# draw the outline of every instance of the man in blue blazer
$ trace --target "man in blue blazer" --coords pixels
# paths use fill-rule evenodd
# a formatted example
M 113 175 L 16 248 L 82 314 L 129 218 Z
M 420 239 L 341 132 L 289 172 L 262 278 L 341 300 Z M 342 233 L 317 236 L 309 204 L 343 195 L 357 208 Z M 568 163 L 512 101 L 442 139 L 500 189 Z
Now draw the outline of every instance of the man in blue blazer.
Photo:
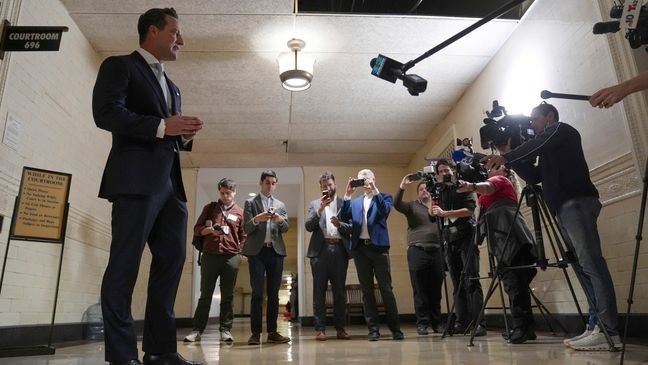
M 149 10 L 140 16 L 138 23 L 140 48 L 129 55 L 109 57 L 101 65 L 93 92 L 92 106 L 94 119 L 97 126 L 112 133 L 112 144 L 101 183 L 99 196 L 112 202 L 112 238 L 109 261 L 102 281 L 101 298 L 106 343 L 105 360 L 113 364 L 142 365 L 138 358 L 137 335 L 131 313 L 132 296 L 144 247 L 147 242 L 152 256 L 148 286 L 143 338 L 144 364 L 200 364 L 183 359 L 177 352 L 175 318 L 173 310 L 175 298 L 185 259 L 187 217 L 186 198 L 182 181 L 179 156 L 179 150 L 191 150 L 193 137 L 203 127 L 200 118 L 180 115 L 180 91 L 164 74 L 162 62 L 175 60 L 183 43 L 177 13 L 171 8 Z
M 363 301 L 365 316 L 369 332 L 368 341 L 376 341 L 380 338 L 377 305 L 374 294 L 374 284 L 373 279 L 375 275 L 385 308 L 387 324 L 395 341 L 404 339 L 400 326 L 396 301 L 392 289 L 389 254 L 389 238 L 387 226 L 387 221 L 392 205 L 392 195 L 380 193 L 376 187 L 374 174 L 371 170 L 365 169 L 358 172 L 358 179 L 364 179 L 363 195 L 351 200 L 352 195 L 356 189 L 351 183 L 352 179 L 349 179 L 340 216 L 343 221 L 350 222 L 352 226 L 350 247 L 356 267 L 358 278 L 363 290 Z

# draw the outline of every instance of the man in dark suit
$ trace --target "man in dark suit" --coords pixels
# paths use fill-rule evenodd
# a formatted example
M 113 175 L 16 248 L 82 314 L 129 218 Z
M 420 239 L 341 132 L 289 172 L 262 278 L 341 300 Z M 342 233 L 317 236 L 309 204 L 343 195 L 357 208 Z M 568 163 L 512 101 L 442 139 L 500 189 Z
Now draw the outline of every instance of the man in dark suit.
M 247 238 L 241 254 L 248 257 L 250 281 L 252 289 L 251 304 L 251 335 L 248 341 L 248 345 L 259 345 L 262 328 L 262 310 L 264 281 L 267 277 L 267 307 L 266 320 L 268 336 L 266 342 L 275 343 L 288 343 L 291 339 L 282 335 L 277 332 L 277 322 L 279 307 L 279 299 L 278 294 L 281 284 L 284 258 L 286 254 L 285 244 L 282 235 L 289 230 L 288 217 L 285 205 L 272 195 L 278 182 L 276 174 L 273 170 L 266 170 L 261 174 L 260 183 L 261 192 L 254 197 L 246 200 L 244 210 L 244 228 Z
M 180 115 L 180 90 L 164 75 L 162 62 L 176 60 L 183 41 L 180 31 L 180 24 L 174 8 L 149 10 L 139 17 L 138 26 L 140 48 L 129 55 L 109 57 L 101 65 L 93 92 L 92 108 L 96 126 L 112 133 L 112 146 L 103 175 L 99 196 L 112 202 L 112 238 L 109 261 L 102 281 L 101 296 L 106 342 L 105 359 L 112 364 L 141 364 L 138 358 L 137 337 L 131 313 L 131 302 L 144 246 L 148 242 L 152 257 L 148 286 L 143 338 L 144 364 L 200 364 L 183 359 L 177 352 L 175 317 L 173 311 L 175 298 L 185 259 L 187 219 L 186 198 L 181 176 L 179 150 L 191 150 L 193 137 L 203 127 L 200 118 Z
M 403 340 L 404 336 L 400 328 L 396 301 L 392 289 L 389 254 L 389 237 L 387 227 L 387 221 L 392 205 L 392 195 L 380 193 L 376 187 L 374 174 L 371 170 L 365 169 L 358 172 L 358 179 L 364 179 L 364 194 L 352 200 L 351 197 L 356 188 L 350 185 L 353 179 L 349 179 L 340 216 L 343 222 L 351 222 L 352 228 L 350 247 L 356 267 L 359 281 L 362 287 L 364 312 L 369 332 L 368 341 L 377 341 L 380 337 L 377 307 L 374 292 L 374 283 L 373 279 L 375 275 L 385 308 L 387 324 L 392 333 L 393 340 Z
M 350 229 L 350 224 L 340 221 L 338 215 L 339 210 L 343 204 L 343 200 L 336 195 L 335 177 L 332 173 L 327 171 L 320 176 L 319 183 L 322 193 L 321 198 L 311 201 L 305 225 L 306 230 L 312 233 L 306 256 L 310 258 L 313 277 L 313 306 L 315 322 L 316 340 L 323 341 L 327 339 L 325 332 L 326 322 L 326 314 L 325 301 L 328 281 L 330 281 L 332 290 L 334 307 L 334 323 L 337 333 L 337 338 L 346 340 L 350 339 L 344 328 L 346 316 L 346 302 L 345 287 L 349 257 L 348 248 Z

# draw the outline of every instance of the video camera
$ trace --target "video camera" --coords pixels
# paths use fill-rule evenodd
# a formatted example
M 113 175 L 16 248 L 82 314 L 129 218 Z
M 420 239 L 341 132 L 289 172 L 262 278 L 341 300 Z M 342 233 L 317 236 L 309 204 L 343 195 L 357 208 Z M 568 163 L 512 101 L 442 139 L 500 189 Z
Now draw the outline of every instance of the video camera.
M 476 153 L 473 151 L 471 138 L 465 138 L 462 140 L 457 138 L 457 146 L 463 147 L 456 150 L 452 153 L 452 158 L 456 164 L 456 174 L 458 179 L 469 182 L 474 183 L 486 181 L 488 177 L 488 173 L 484 165 L 479 161 L 487 155 Z
M 622 21 L 628 25 L 625 37 L 629 42 L 630 46 L 634 49 L 638 48 L 642 45 L 648 44 L 648 6 L 645 5 L 641 6 L 641 0 L 627 0 L 623 5 L 614 5 L 610 10 L 610 17 L 616 19 L 623 19 L 618 21 L 601 22 L 594 24 L 593 30 L 593 34 L 617 33 L 621 28 L 620 23 Z
M 531 118 L 522 114 L 516 115 L 508 115 L 504 106 L 500 106 L 497 100 L 492 101 L 492 110 L 486 112 L 487 117 L 483 121 L 485 125 L 480 128 L 480 140 L 482 149 L 494 149 L 494 147 L 506 145 L 510 138 L 510 146 L 513 150 L 526 141 L 533 138 L 535 135 L 534 131 L 531 127 Z

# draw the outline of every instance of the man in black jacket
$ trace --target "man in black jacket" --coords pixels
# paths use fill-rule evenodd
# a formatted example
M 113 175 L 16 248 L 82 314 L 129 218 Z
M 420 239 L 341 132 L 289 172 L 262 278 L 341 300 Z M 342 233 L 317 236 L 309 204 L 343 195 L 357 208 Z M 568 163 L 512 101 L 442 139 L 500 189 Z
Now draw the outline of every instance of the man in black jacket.
M 533 128 L 537 136 L 513 150 L 508 146 L 497 147 L 502 155 L 492 155 L 485 158 L 487 168 L 494 168 L 507 163 L 529 184 L 542 183 L 546 203 L 551 211 L 555 215 L 564 234 L 567 246 L 575 255 L 578 262 L 572 266 L 578 274 L 589 304 L 596 312 L 601 323 L 606 329 L 616 347 L 622 346 L 618 330 L 618 316 L 614 286 L 605 260 L 602 255 L 599 235 L 596 222 L 601 209 L 598 192 L 590 179 L 588 167 L 584 157 L 580 135 L 575 128 L 559 121 L 558 110 L 552 105 L 544 102 L 533 109 L 531 116 Z M 568 343 L 575 350 L 608 350 L 609 346 L 603 332 L 594 332 L 584 338 Z M 538 165 L 533 164 L 538 156 Z

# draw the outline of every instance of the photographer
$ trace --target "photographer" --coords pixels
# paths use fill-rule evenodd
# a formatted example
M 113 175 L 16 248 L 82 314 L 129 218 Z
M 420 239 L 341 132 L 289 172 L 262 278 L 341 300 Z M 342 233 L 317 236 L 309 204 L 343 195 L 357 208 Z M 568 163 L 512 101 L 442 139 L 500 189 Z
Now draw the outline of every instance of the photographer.
M 436 333 L 443 332 L 443 328 L 441 316 L 441 292 L 443 279 L 442 246 L 437 219 L 429 214 L 429 209 L 431 205 L 430 193 L 426 190 L 426 181 L 420 181 L 417 186 L 417 200 L 408 202 L 403 202 L 404 189 L 413 182 L 412 175 L 406 175 L 402 180 L 394 202 L 395 209 L 407 217 L 408 227 L 407 242 L 408 240 L 407 258 L 414 299 L 417 331 L 418 335 L 427 335 L 429 326 Z
M 393 340 L 403 340 L 404 336 L 401 330 L 396 300 L 393 293 L 389 254 L 390 243 L 387 225 L 387 221 L 392 205 L 392 196 L 378 191 L 374 173 L 368 169 L 358 171 L 358 179 L 349 179 L 347 185 L 343 203 L 339 216 L 342 222 L 351 223 L 351 241 L 350 246 L 363 294 L 363 306 L 365 318 L 368 328 L 368 341 L 376 341 L 380 338 L 378 313 L 374 291 L 374 275 L 378 284 L 385 308 L 385 317 Z M 356 189 L 362 187 L 363 194 L 351 200 Z M 354 185 L 357 180 L 360 184 Z
M 193 319 L 193 331 L 184 338 L 184 342 L 198 342 L 206 327 L 216 282 L 220 276 L 220 291 L 221 299 L 219 319 L 220 323 L 219 329 L 221 341 L 230 342 L 234 341 L 231 331 L 234 316 L 233 309 L 233 292 L 241 259 L 240 252 L 246 237 L 243 227 L 244 210 L 233 200 L 236 194 L 236 184 L 233 180 L 225 178 L 218 182 L 218 187 L 220 199 L 205 206 L 194 227 L 194 233 L 204 237 L 201 271 L 200 295 Z
M 502 155 L 492 155 L 484 158 L 488 169 L 508 163 L 529 184 L 536 184 L 542 182 L 546 203 L 550 210 L 557 218 L 569 250 L 575 254 L 577 262 L 572 266 L 579 276 L 590 306 L 596 310 L 600 321 L 605 327 L 616 348 L 622 346 L 618 330 L 618 318 L 614 286 L 605 260 L 602 255 L 599 235 L 596 222 L 601 209 L 598 192 L 590 180 L 589 169 L 585 160 L 580 135 L 576 129 L 559 121 L 558 110 L 552 105 L 544 102 L 533 109 L 531 116 L 532 126 L 537 136 L 511 151 L 509 145 L 497 147 Z M 609 346 L 604 334 L 600 332 L 592 332 L 588 336 L 568 343 L 571 347 L 578 350 L 608 350 Z M 538 156 L 538 166 L 533 164 Z
M 334 324 L 338 339 L 349 340 L 350 337 L 345 330 L 346 310 L 346 299 L 345 288 L 349 258 L 348 245 L 349 241 L 350 225 L 341 221 L 338 217 L 339 210 L 343 204 L 343 199 L 337 196 L 335 178 L 333 173 L 326 171 L 321 174 L 319 180 L 319 186 L 322 192 L 321 196 L 310 203 L 305 224 L 306 230 L 312 233 L 306 255 L 310 260 L 313 278 L 313 309 L 316 335 L 315 339 L 319 341 L 328 340 L 325 333 L 326 321 L 326 312 L 325 303 L 328 282 L 330 282 L 333 300 Z
M 463 193 L 455 191 L 454 184 L 449 183 L 454 175 L 450 160 L 440 159 L 435 166 L 439 186 L 443 187 L 440 193 L 440 201 L 433 202 L 429 209 L 430 215 L 444 218 L 444 237 L 447 242 L 446 261 L 454 287 L 456 321 L 452 333 L 465 333 L 468 323 L 479 314 L 483 303 L 483 292 L 479 278 L 479 249 L 473 243 L 473 212 L 476 206 L 473 193 Z M 477 324 L 475 335 L 480 336 L 486 335 L 485 321 L 483 318 L 481 323 Z M 464 283 L 457 292 L 463 270 L 466 274 Z
M 457 192 L 475 192 L 479 194 L 478 203 L 480 210 L 480 216 L 479 221 L 481 230 L 485 229 L 489 242 L 489 250 L 493 256 L 497 258 L 498 268 L 505 268 L 501 273 L 501 280 L 508 295 L 513 319 L 513 326 L 510 334 L 505 334 L 512 344 L 520 344 L 536 338 L 529 288 L 529 284 L 536 274 L 536 269 L 532 268 L 518 269 L 506 269 L 513 266 L 531 265 L 537 259 L 532 251 L 534 243 L 530 230 L 521 215 L 517 214 L 517 195 L 514 187 L 509 178 L 509 170 L 502 165 L 499 169 L 490 169 L 487 181 L 479 183 L 471 183 L 460 181 Z

